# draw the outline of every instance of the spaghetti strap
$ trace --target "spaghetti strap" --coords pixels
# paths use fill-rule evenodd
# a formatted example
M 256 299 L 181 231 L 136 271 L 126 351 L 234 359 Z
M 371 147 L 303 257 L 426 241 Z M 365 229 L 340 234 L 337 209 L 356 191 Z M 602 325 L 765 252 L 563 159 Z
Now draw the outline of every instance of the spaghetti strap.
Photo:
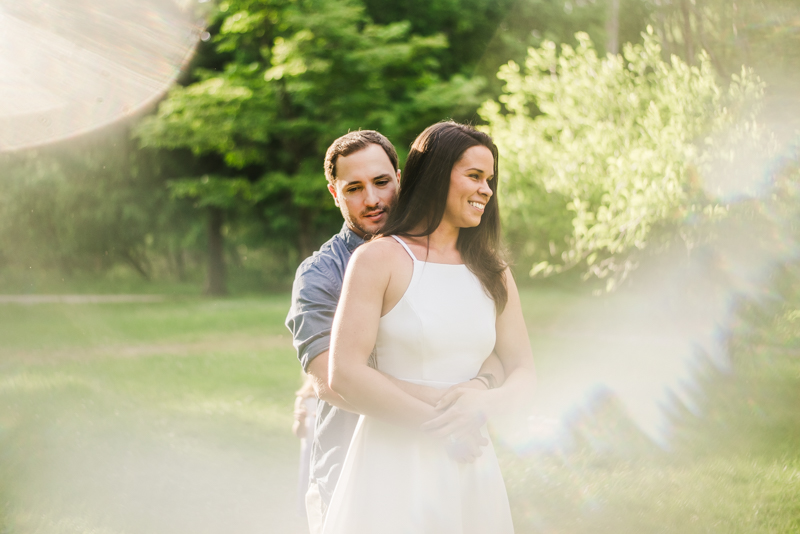
M 417 259 L 408 246 L 401 238 L 396 235 L 392 235 L 391 237 L 393 237 L 396 241 L 400 243 L 406 251 L 411 257 L 413 261 L 418 261 Z

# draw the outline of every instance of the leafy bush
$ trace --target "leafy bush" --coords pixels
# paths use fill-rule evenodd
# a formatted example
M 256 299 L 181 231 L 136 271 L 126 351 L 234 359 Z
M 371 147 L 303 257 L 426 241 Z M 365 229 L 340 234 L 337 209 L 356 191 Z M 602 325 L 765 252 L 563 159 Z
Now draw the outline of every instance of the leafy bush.
M 666 62 L 650 27 L 642 44 L 626 45 L 623 54 L 599 58 L 587 34 L 577 34 L 578 46 L 561 45 L 560 55 L 553 41 L 529 50 L 524 68 L 511 61 L 497 75 L 507 84 L 498 101 L 486 101 L 480 111 L 501 151 L 504 222 L 506 234 L 518 260 L 532 266 L 531 275 L 549 274 L 580 266 L 588 277 L 606 278 L 610 290 L 634 268 L 642 251 L 686 227 L 687 221 L 717 216 L 726 211 L 713 192 L 703 190 L 702 176 L 724 159 L 735 161 L 734 142 L 751 146 L 768 136 L 754 124 L 754 114 L 763 92 L 763 83 L 745 68 L 739 76 L 733 76 L 726 91 L 718 85 L 707 55 L 701 54 L 693 67 L 674 56 Z

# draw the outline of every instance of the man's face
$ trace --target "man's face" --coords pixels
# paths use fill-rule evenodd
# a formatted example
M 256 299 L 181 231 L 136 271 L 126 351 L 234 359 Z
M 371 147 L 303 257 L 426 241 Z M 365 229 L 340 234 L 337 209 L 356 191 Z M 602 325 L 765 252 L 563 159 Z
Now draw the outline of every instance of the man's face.
M 328 187 L 349 228 L 362 237 L 369 235 L 380 233 L 388 218 L 388 213 L 394 205 L 399 188 L 400 170 L 396 171 L 383 148 L 376 144 L 370 144 L 366 148 L 346 156 L 339 156 L 336 161 L 336 181 Z

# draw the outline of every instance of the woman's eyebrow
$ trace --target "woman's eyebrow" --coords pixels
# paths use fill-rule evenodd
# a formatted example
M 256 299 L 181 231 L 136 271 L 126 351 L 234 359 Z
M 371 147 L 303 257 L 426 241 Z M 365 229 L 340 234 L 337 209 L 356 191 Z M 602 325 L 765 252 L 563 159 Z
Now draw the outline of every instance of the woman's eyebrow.
M 479 168 L 471 168 L 469 169 L 468 169 L 464 172 L 476 171 L 482 174 L 484 174 L 487 172 Z M 494 176 L 494 174 L 490 174 L 489 179 L 493 178 Z

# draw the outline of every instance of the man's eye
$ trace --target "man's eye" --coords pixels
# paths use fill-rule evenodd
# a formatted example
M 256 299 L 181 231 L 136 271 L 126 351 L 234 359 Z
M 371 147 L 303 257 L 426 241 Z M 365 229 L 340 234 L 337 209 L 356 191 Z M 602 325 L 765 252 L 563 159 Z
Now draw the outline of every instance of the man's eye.
M 349 188 L 345 190 L 347 193 L 351 193 L 355 192 L 360 188 L 356 187 L 352 187 L 354 188 Z
M 387 180 L 381 180 L 376 182 L 377 185 L 382 186 L 386 185 L 390 182 Z

